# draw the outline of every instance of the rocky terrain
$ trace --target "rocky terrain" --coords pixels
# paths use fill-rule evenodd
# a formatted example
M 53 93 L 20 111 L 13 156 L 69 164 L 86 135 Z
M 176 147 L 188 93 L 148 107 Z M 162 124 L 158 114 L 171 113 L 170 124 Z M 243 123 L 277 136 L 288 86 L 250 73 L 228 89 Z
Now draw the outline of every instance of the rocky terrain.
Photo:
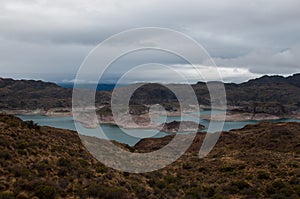
M 198 151 L 205 134 L 199 133 L 187 153 L 174 163 L 161 170 L 143 174 L 132 174 L 111 169 L 98 162 L 89 154 L 81 143 L 79 137 L 76 132 L 46 127 L 41 127 L 31 122 L 24 122 L 13 116 L 1 114 L 0 122 L 0 198 L 17 198 L 21 199 L 32 198 L 48 199 L 57 198 L 200 198 L 300 198 L 300 123 L 262 123 L 255 125 L 249 125 L 241 129 L 228 132 L 223 132 L 216 146 L 208 156 L 202 159 L 198 159 Z M 172 139 L 171 135 L 160 139 L 151 138 L 142 140 L 133 147 L 120 144 L 118 145 L 132 152 L 142 153 L 155 150 L 162 147 Z M 99 139 L 93 138 L 100 143 Z

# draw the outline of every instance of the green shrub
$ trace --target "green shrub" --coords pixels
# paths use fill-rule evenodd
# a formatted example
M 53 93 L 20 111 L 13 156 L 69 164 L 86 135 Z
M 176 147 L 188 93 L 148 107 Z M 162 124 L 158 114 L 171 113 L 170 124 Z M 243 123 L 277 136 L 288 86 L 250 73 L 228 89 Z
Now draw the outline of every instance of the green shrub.
M 26 121 L 24 122 L 26 126 L 30 129 L 40 130 L 40 126 L 32 121 Z
M 10 170 L 14 175 L 16 177 L 28 177 L 30 174 L 30 172 L 27 168 L 18 166 L 13 166 L 15 167 L 10 168 Z
M 270 177 L 268 173 L 264 171 L 259 171 L 258 174 L 257 178 L 261 180 L 265 180 L 270 179 Z
M 26 150 L 22 149 L 19 149 L 17 150 L 18 154 L 23 155 L 27 155 L 27 154 Z
M 96 166 L 96 172 L 99 173 L 104 173 L 108 171 L 108 168 L 104 165 L 100 163 L 99 162 Z
M 64 177 L 68 175 L 68 170 L 66 168 L 63 168 L 59 169 L 59 170 L 57 174 L 59 177 Z
M 221 172 L 230 172 L 234 171 L 234 168 L 230 166 L 224 166 L 226 167 L 222 167 L 218 170 Z
M 234 181 L 236 182 L 231 182 L 230 185 L 232 186 L 236 186 L 239 190 L 243 190 L 249 188 L 250 186 L 247 182 L 243 181 Z
M 205 167 L 201 167 L 197 170 L 200 172 L 205 172 L 207 169 Z
M 5 151 L 0 151 L 0 159 L 3 160 L 10 160 L 11 158 L 11 156 L 9 152 Z
M 70 167 L 71 165 L 71 164 L 70 160 L 69 160 L 65 158 L 60 158 L 57 163 L 58 166 L 63 167 Z
M 182 167 L 183 169 L 188 170 L 193 168 L 193 166 L 192 165 L 188 163 L 184 163 Z
M 20 149 L 25 149 L 30 145 L 25 141 L 21 141 L 17 143 L 17 148 Z
M 215 192 L 215 189 L 212 187 L 205 187 L 204 186 L 203 191 L 207 197 L 211 197 L 214 196 Z
M 35 195 L 41 199 L 54 199 L 57 193 L 57 191 L 55 187 L 50 185 L 42 185 L 44 184 L 37 186 L 35 191 L 36 191 Z
M 197 188 L 193 188 L 189 190 L 185 193 L 185 197 L 183 198 L 188 199 L 200 199 L 201 197 L 200 190 Z
M 77 160 L 77 161 L 81 167 L 87 167 L 89 164 L 87 161 L 81 158 Z
M 0 199 L 14 199 L 15 198 L 13 193 L 9 192 L 0 192 Z

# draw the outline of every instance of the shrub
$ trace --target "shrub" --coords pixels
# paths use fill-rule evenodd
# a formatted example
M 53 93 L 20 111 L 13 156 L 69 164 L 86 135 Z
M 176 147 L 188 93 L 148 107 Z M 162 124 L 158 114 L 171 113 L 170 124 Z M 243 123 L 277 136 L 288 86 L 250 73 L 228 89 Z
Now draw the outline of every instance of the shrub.
M 11 168 L 10 167 L 10 171 L 14 174 L 15 177 L 27 177 L 31 174 L 30 173 L 28 169 L 23 167 L 16 166 Z
M 17 152 L 21 155 L 27 155 L 27 154 L 26 150 L 22 149 L 18 149 Z
M 39 197 L 41 199 L 54 199 L 57 193 L 57 192 L 56 188 L 50 185 L 41 185 L 37 186 L 35 191 L 36 191 L 35 195 Z
M 57 174 L 59 177 L 64 177 L 68 175 L 68 170 L 66 168 L 63 168 L 59 169 L 59 170 Z
M 206 168 L 205 167 L 201 167 L 197 170 L 200 172 L 205 172 L 206 170 Z
M 200 199 L 201 197 L 200 190 L 197 188 L 193 188 L 189 190 L 186 192 L 186 193 L 184 198 L 187 199 Z
M 193 168 L 191 164 L 187 163 L 184 163 L 182 167 L 183 169 L 188 170 Z
M 250 186 L 247 182 L 243 181 L 235 181 L 237 182 L 233 182 L 232 181 L 231 186 L 236 186 L 239 190 L 243 190 L 249 188 Z
M 230 166 L 224 166 L 226 167 L 222 167 L 218 170 L 221 172 L 230 172 L 234 171 L 234 168 Z
M 108 168 L 104 165 L 100 163 L 98 163 L 96 167 L 96 172 L 99 173 L 104 173 L 108 171 Z
M 70 160 L 69 160 L 65 158 L 60 158 L 57 163 L 58 166 L 63 167 L 70 167 L 71 165 L 71 164 Z
M 89 165 L 89 163 L 85 160 L 81 158 L 76 161 L 80 164 L 81 167 L 85 167 Z
M 25 125 L 30 129 L 40 130 L 40 126 L 32 121 L 25 121 Z
M 215 192 L 215 189 L 212 187 L 204 187 L 203 190 L 205 194 L 207 197 L 210 197 L 214 196 Z
M 261 180 L 266 180 L 270 178 L 269 174 L 267 172 L 263 171 L 259 171 L 258 174 L 257 178 Z
M 5 151 L 0 151 L 0 159 L 5 160 L 10 160 L 11 158 L 11 154 L 10 156 L 9 152 Z
M 15 198 L 13 194 L 14 193 L 8 192 L 0 192 L 0 199 L 14 199 Z
M 23 149 L 27 148 L 29 144 L 25 141 L 21 141 L 17 143 L 17 148 L 19 149 Z

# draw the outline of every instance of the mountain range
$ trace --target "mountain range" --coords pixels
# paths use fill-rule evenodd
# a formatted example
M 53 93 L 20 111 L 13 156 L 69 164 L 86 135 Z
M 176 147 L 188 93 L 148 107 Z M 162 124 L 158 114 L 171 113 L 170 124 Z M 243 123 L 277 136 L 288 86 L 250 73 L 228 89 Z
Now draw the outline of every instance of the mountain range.
M 227 104 L 230 110 L 238 112 L 259 113 L 263 113 L 285 117 L 283 116 L 294 114 L 299 112 L 300 102 L 300 74 L 295 74 L 289 77 L 277 76 L 265 76 L 239 84 L 229 83 L 224 84 L 226 92 Z M 71 108 L 72 96 L 72 89 L 63 88 L 53 83 L 29 80 L 17 80 L 0 78 L 0 110 L 33 110 L 38 109 L 47 110 L 55 108 Z M 173 110 L 178 108 L 178 101 L 173 93 L 163 85 L 154 83 L 150 83 L 142 86 L 135 91 L 131 98 L 131 104 L 138 104 L 148 105 L 161 103 L 168 110 Z M 198 82 L 197 84 L 191 85 L 195 92 L 200 105 L 210 107 L 210 96 L 207 88 L 207 84 L 216 84 L 219 82 Z M 112 91 L 96 91 L 96 105 L 109 105 Z M 178 84 L 172 84 L 171 86 L 184 90 L 184 85 Z M 125 91 L 131 86 L 123 86 L 119 88 Z

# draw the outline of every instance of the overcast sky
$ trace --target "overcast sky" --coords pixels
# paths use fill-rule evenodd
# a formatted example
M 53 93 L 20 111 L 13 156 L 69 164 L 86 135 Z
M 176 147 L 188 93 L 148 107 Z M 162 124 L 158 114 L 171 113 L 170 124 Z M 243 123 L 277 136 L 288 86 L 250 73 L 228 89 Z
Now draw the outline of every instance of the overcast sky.
M 169 0 L 132 0 L 128 1 L 100 0 L 0 0 L 0 75 L 8 77 L 44 79 L 50 81 L 71 81 L 88 53 L 99 43 L 113 34 L 129 29 L 151 26 L 174 29 L 188 35 L 204 46 L 219 67 L 224 80 L 228 81 L 239 82 L 266 74 L 278 74 L 287 75 L 300 72 L 300 0 L 227 0 L 215 1 L 189 0 L 185 1 Z M 155 61 L 171 65 L 181 66 L 181 71 L 186 71 L 189 67 L 176 58 L 171 60 L 157 54 Z M 118 65 L 134 63 L 133 57 L 124 60 Z M 156 76 L 160 78 L 160 71 L 152 71 Z M 167 74 L 161 72 L 162 79 Z M 206 68 L 201 69 L 205 72 L 210 71 Z

